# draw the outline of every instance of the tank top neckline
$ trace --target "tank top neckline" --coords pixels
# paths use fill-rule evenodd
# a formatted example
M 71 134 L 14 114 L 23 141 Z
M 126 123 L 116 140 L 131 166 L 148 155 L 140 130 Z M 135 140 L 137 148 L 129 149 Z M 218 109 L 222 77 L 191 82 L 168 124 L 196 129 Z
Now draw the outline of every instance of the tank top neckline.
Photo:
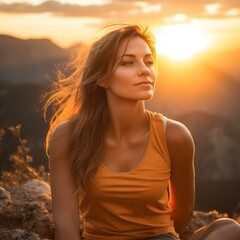
M 146 160 L 146 159 L 148 155 L 149 150 L 151 142 L 152 134 L 152 116 L 150 111 L 145 109 L 146 114 L 147 113 L 149 120 L 149 134 L 146 149 L 143 156 L 141 160 L 135 167 L 128 171 L 122 171 L 120 172 L 114 171 L 109 168 L 102 162 L 100 164 L 103 168 L 103 169 L 112 174 L 130 174 L 136 171 L 137 171 L 137 169 L 141 167 Z

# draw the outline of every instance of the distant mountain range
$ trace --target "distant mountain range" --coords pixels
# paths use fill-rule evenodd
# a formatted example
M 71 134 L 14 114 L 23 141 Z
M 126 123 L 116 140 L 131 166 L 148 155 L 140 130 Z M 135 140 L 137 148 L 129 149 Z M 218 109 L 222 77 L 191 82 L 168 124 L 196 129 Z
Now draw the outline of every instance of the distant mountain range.
M 239 49 L 230 50 L 225 52 L 221 52 L 213 54 L 211 54 L 207 57 L 207 61 L 214 66 L 215 66 L 228 74 L 233 78 L 240 81 L 240 42 L 239 45 Z
M 158 80 L 154 97 L 152 104 L 155 109 L 160 110 L 167 113 L 167 115 L 173 118 L 180 115 L 198 111 L 199 112 L 205 112 L 226 118 L 234 124 L 236 124 L 239 130 L 240 114 L 239 108 L 240 98 L 240 79 L 235 79 L 229 74 L 209 63 L 205 62 L 201 59 L 197 61 L 193 61 L 186 64 L 174 64 L 163 59 L 160 58 Z
M 0 81 L 4 81 L 13 84 L 23 84 L 27 83 L 48 84 L 46 80 L 46 73 L 53 77 L 57 65 L 61 63 L 66 62 L 71 56 L 74 52 L 76 46 L 69 48 L 65 49 L 61 48 L 48 39 L 34 39 L 24 40 L 9 36 L 5 35 L 0 35 Z
M 224 191 L 215 187 L 215 182 L 219 187 L 220 182 L 229 188 L 240 185 L 240 147 L 240 107 L 240 48 L 226 53 L 204 54 L 186 63 L 173 63 L 162 57 L 159 58 L 158 79 L 154 98 L 146 103 L 147 108 L 151 110 L 161 112 L 168 117 L 181 121 L 190 129 L 196 144 L 196 158 L 195 162 L 198 187 L 207 189 L 199 192 L 203 194 L 207 191 L 211 196 L 213 206 L 204 206 L 206 199 L 199 197 L 198 205 L 211 210 L 219 199 L 224 199 Z M 40 97 L 49 86 L 49 82 L 46 76 L 50 76 L 54 79 L 56 68 L 71 58 L 78 48 L 80 52 L 82 44 L 66 49 L 62 49 L 47 39 L 23 40 L 0 34 L 0 128 L 20 123 L 23 127 L 23 137 L 27 138 L 36 165 L 43 164 L 47 167 L 47 160 L 44 151 L 44 139 L 47 129 L 47 125 L 43 120 Z M 233 188 L 227 192 L 233 197 L 222 202 L 222 210 L 230 211 L 240 199 L 239 189 Z M 2 157 L 6 161 L 0 161 L 0 168 L 4 170 L 7 166 L 7 152 Z M 213 188 L 217 189 L 213 196 L 207 190 L 209 185 L 213 194 Z M 229 206 L 224 207 L 225 201 Z

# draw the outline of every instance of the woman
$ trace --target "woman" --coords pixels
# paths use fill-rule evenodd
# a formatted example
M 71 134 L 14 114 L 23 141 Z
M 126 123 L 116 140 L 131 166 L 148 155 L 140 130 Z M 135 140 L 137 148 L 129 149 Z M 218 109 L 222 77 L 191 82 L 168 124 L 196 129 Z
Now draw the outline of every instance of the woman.
M 58 88 L 48 101 L 46 106 L 54 104 L 56 111 L 52 119 L 47 138 L 47 149 L 49 154 L 53 212 L 56 228 L 56 240 L 79 240 L 81 235 L 88 240 L 112 240 L 160 239 L 164 240 L 177 239 L 191 218 L 194 206 L 194 143 L 190 133 L 184 125 L 176 121 L 168 119 L 161 114 L 147 111 L 144 105 L 144 101 L 152 98 L 156 81 L 156 56 L 153 37 L 147 30 L 135 25 L 121 25 L 110 31 L 92 45 L 84 66 L 78 69 L 69 77 L 60 79 Z M 230 240 L 238 239 L 240 232 L 238 224 L 231 220 L 224 219 L 216 222 L 196 233 L 194 240 L 226 239 L 224 235 L 227 231 Z M 80 227 L 80 213 L 82 217 L 82 231 Z

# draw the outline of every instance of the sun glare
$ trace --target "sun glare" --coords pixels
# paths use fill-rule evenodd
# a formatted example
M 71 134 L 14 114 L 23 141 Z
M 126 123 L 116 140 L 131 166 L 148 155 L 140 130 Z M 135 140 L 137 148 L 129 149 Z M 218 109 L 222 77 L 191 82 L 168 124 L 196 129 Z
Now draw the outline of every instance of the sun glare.
M 211 43 L 211 39 L 208 35 L 203 33 L 200 29 L 195 26 L 188 24 L 177 24 L 179 25 L 167 26 L 159 28 L 155 30 L 155 35 L 157 40 L 156 45 L 156 49 L 158 53 L 163 55 L 172 60 L 177 61 L 183 61 L 187 60 L 191 58 L 198 53 L 202 52 L 204 50 L 209 47 Z

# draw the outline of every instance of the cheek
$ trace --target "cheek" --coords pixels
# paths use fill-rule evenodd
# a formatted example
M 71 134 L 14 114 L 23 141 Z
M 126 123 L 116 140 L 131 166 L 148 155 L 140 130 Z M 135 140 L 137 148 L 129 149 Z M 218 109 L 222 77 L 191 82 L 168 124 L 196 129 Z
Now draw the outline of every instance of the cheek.
M 110 81 L 110 87 L 117 86 L 126 86 L 126 85 L 131 83 L 132 75 L 131 77 L 131 72 L 130 72 L 126 70 L 122 70 L 120 71 L 115 71 L 115 72 L 111 78 Z
M 151 72 L 151 74 L 154 80 L 156 80 L 156 78 L 157 74 L 155 69 L 152 69 Z
M 123 97 L 129 97 L 129 94 L 131 94 L 132 90 L 133 76 L 129 73 L 126 71 L 117 71 L 119 72 L 115 72 L 113 76 L 110 78 L 108 86 L 108 90 L 115 95 Z

